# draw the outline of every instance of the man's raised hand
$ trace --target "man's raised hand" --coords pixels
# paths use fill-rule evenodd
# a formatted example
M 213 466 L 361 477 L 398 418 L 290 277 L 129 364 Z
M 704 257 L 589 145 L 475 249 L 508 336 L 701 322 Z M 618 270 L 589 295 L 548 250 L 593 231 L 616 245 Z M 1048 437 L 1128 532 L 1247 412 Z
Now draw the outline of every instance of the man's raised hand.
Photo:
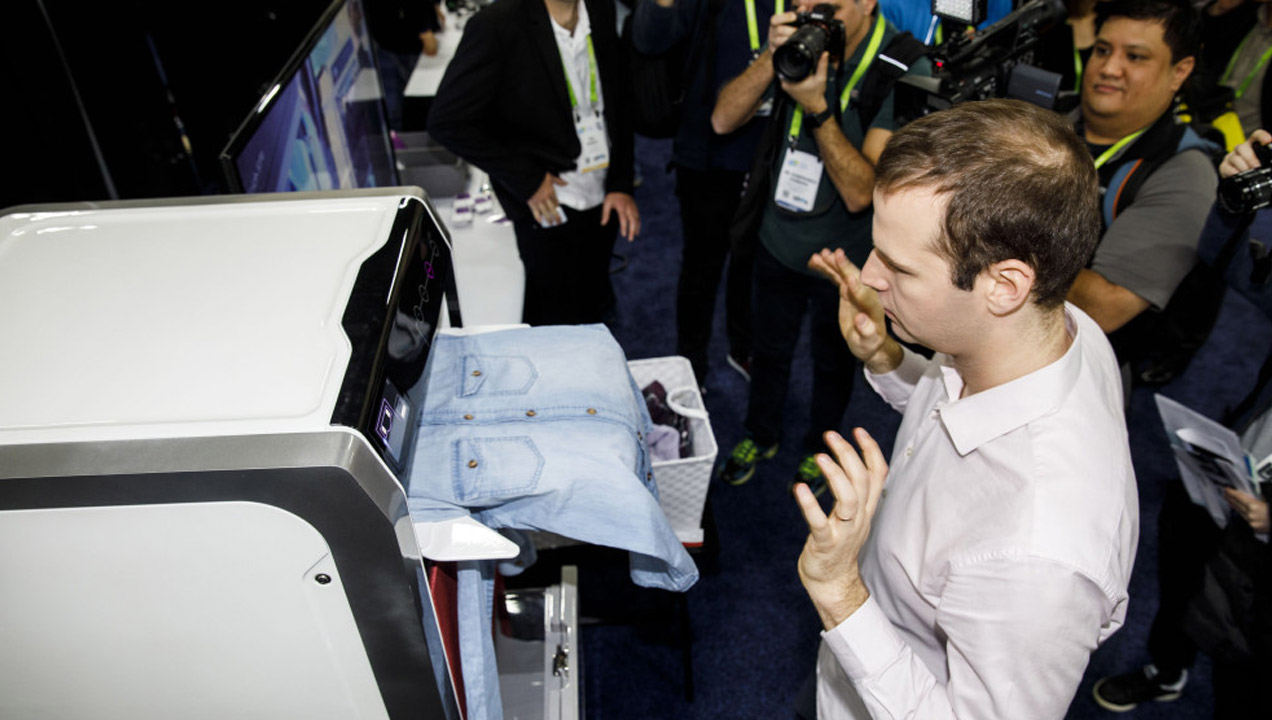
M 832 431 L 824 434 L 824 439 L 835 457 L 824 454 L 817 454 L 817 462 L 835 499 L 830 515 L 824 513 L 808 486 L 801 483 L 795 486 L 796 500 L 809 527 L 809 534 L 798 562 L 799 576 L 827 630 L 834 628 L 863 604 L 870 595 L 859 574 L 858 556 L 868 537 L 888 471 L 888 465 L 879 446 L 865 430 L 856 428 L 854 437 L 861 449 L 860 457 L 844 437 Z
M 823 249 L 810 257 L 808 267 L 826 277 L 837 285 L 840 297 L 839 318 L 841 332 L 854 356 L 863 362 L 872 373 L 883 374 L 891 371 L 900 364 L 903 354 L 899 344 L 887 335 L 885 314 L 877 292 L 862 282 L 860 270 L 847 258 L 843 250 Z

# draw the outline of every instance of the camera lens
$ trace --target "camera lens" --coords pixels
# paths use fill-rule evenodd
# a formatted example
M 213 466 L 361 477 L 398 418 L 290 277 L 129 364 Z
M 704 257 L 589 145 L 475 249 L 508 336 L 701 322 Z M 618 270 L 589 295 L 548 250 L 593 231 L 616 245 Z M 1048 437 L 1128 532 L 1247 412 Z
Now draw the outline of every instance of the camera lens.
M 1272 204 L 1272 170 L 1267 167 L 1260 167 L 1225 179 L 1220 182 L 1218 190 L 1218 202 L 1226 212 L 1236 215 L 1252 212 Z
M 816 24 L 806 24 L 797 29 L 785 43 L 774 52 L 773 61 L 776 74 L 785 81 L 795 83 L 803 80 L 815 70 L 819 59 L 827 44 L 829 36 L 824 28 Z

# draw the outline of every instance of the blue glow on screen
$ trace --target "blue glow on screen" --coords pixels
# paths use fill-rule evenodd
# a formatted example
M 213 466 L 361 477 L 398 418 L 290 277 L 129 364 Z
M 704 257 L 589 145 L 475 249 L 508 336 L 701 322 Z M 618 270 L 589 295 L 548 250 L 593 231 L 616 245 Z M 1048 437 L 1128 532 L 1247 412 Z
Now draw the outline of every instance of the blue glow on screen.
M 234 162 L 245 192 L 280 192 L 390 186 L 398 183 L 393 159 L 386 136 L 388 132 L 371 45 L 359 1 L 350 0 L 334 17 L 302 64 L 281 88 Z

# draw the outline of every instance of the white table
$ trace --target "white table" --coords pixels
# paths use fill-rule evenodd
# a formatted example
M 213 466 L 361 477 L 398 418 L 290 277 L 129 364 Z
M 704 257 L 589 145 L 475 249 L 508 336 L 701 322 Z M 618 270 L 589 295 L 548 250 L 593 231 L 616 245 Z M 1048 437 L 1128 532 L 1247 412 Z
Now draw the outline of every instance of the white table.
M 446 10 L 446 27 L 437 35 L 439 46 L 438 52 L 435 56 L 420 55 L 415 69 L 407 83 L 404 93 L 407 97 L 431 97 L 435 96 L 446 68 L 454 55 L 463 32 L 463 26 L 468 16 L 459 16 Z
M 451 234 L 454 271 L 462 318 L 465 326 L 521 323 L 525 282 L 524 267 L 519 256 L 511 221 L 491 222 L 504 216 L 497 200 L 492 198 L 492 209 L 487 213 L 476 215 L 469 226 L 454 226 L 453 221 L 454 197 L 431 197 L 432 202 Z M 488 180 L 484 172 L 472 167 L 470 174 L 468 193 L 475 197 Z

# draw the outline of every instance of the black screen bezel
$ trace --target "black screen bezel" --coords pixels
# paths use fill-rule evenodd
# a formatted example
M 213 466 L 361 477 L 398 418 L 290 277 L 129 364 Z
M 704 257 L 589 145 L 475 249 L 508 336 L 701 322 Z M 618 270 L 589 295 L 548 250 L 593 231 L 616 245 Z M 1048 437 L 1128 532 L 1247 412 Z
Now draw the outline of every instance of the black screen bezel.
M 237 164 L 238 157 L 263 123 L 263 119 L 276 107 L 279 100 L 279 91 L 290 83 L 338 15 L 343 12 L 348 2 L 358 2 L 361 9 L 361 0 L 334 0 L 325 10 L 280 71 L 266 87 L 265 91 L 253 106 L 250 112 L 231 136 L 219 156 L 221 167 L 231 193 L 244 193 L 245 189 Z M 387 114 L 381 98 L 381 116 L 385 121 L 383 136 L 387 157 L 393 160 L 395 156 L 387 125 Z M 371 52 L 372 65 L 383 97 L 383 85 L 376 52 Z M 391 161 L 388 167 L 391 174 L 390 183 L 384 187 L 400 185 L 396 163 Z M 369 29 L 366 24 L 365 7 L 359 14 L 359 25 L 369 38 Z

